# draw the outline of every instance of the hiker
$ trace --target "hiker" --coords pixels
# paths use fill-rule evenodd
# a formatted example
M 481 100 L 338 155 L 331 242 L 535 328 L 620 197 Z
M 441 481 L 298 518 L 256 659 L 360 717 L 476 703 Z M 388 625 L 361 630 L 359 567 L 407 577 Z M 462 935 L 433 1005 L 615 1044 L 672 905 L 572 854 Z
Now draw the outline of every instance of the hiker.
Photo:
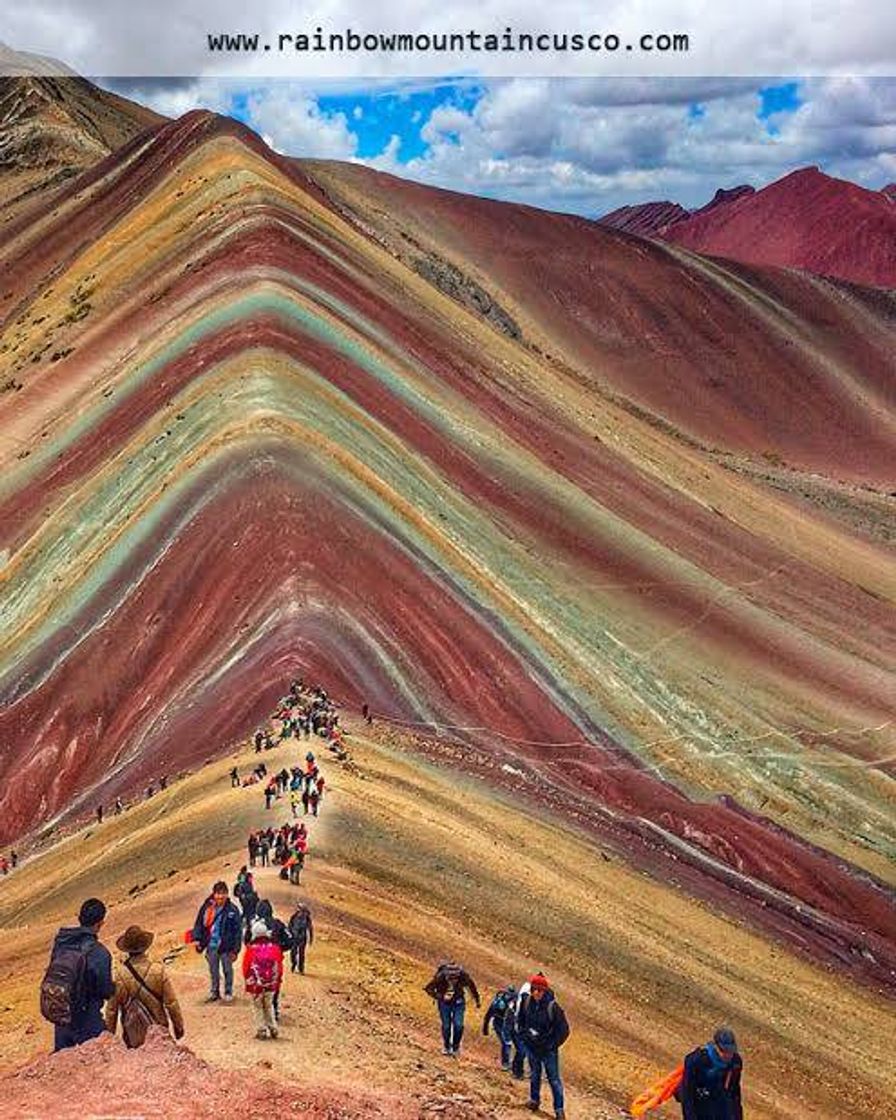
M 230 770 L 230 779 L 232 788 L 240 788 L 241 784 L 237 765 Z
M 10 868 L 9 861 L 5 855 L 0 855 L 0 872 L 4 875 L 8 875 Z
M 162 962 L 151 961 L 146 954 L 154 939 L 154 934 L 135 925 L 129 927 L 115 944 L 126 956 L 116 974 L 115 993 L 105 1007 L 105 1028 L 114 1034 L 120 1016 L 123 1040 L 130 1049 L 143 1045 L 149 1025 L 156 1024 L 172 1031 L 176 1040 L 184 1036 L 184 1023 L 180 1007 L 170 978 Z
M 108 949 L 99 942 L 98 935 L 106 916 L 106 907 L 100 899 L 90 898 L 81 903 L 77 927 L 61 927 L 55 938 L 48 967 L 41 985 L 40 1002 L 42 1015 L 55 1025 L 54 1051 L 78 1045 L 102 1034 L 105 1029 L 102 1013 L 103 1003 L 114 995 L 115 987 L 112 976 L 112 960 Z
M 312 811 L 313 816 L 317 818 L 320 798 L 320 794 L 316 785 L 313 784 L 308 794 L 308 798 Z
M 163 775 L 159 780 L 159 787 L 161 791 L 167 790 L 167 780 L 168 782 L 167 776 Z
M 290 805 L 293 818 L 298 817 L 298 807 L 301 802 L 301 798 L 297 792 L 293 791 L 290 795 Z
M 256 892 L 253 877 L 244 864 L 238 875 L 233 892 L 241 907 L 243 920 L 248 931 L 254 918 L 258 901 L 258 896 Z
M 305 851 L 297 846 L 292 851 L 286 865 L 288 869 L 288 878 L 291 885 L 295 886 L 299 886 L 301 882 L 301 873 L 304 868 L 305 855 Z
M 259 837 L 258 846 L 260 860 L 262 868 L 269 866 L 270 839 L 266 833 L 262 833 Z
M 253 928 L 260 920 L 269 931 L 271 941 L 280 948 L 282 955 L 292 948 L 292 940 L 287 926 L 282 920 L 274 916 L 272 905 L 269 900 L 265 899 L 258 902 L 255 921 L 253 924 Z M 273 996 L 273 1008 L 275 1019 L 279 1020 L 279 997 L 280 993 L 279 986 Z M 251 938 L 247 936 L 246 943 L 250 942 Z
M 512 1024 L 515 1008 L 517 993 L 515 986 L 509 985 L 495 994 L 486 1012 L 483 1022 L 482 1032 L 485 1037 L 489 1032 L 489 1025 L 493 1023 L 496 1036 L 500 1040 L 501 1057 L 501 1069 L 507 1071 L 511 1070 L 511 1050 L 513 1041 Z
M 120 796 L 116 797 L 115 804 L 115 815 L 120 815 L 124 809 L 124 805 Z
M 427 994 L 437 1002 L 441 1023 L 443 1043 L 443 1054 L 457 1057 L 463 1033 L 465 1008 L 465 990 L 469 990 L 477 1007 L 481 1007 L 481 1000 L 475 983 L 466 971 L 454 960 L 441 962 L 430 982 L 424 988 Z
M 305 971 L 305 956 L 307 944 L 313 944 L 313 924 L 311 912 L 306 903 L 300 901 L 289 920 L 288 927 L 292 942 L 290 952 L 291 970 L 294 974 L 297 970 L 302 975 Z
M 246 991 L 252 996 L 257 1024 L 256 1037 L 260 1039 L 277 1038 L 278 1028 L 274 1010 L 274 1001 L 279 992 L 283 971 L 283 955 L 281 947 L 273 942 L 269 929 L 262 920 L 256 920 L 251 929 L 251 941 L 243 957 L 243 975 L 246 982 Z
M 569 1028 L 565 1014 L 556 999 L 547 979 L 541 972 L 530 978 L 530 993 L 521 1000 L 517 1014 L 517 1028 L 530 1064 L 530 1096 L 528 1107 L 535 1112 L 539 1109 L 542 1071 L 546 1074 L 552 1094 L 555 1117 L 560 1120 L 565 1117 L 563 1088 L 559 1070 L 559 1049 L 568 1038 Z
M 224 976 L 224 1002 L 233 1002 L 233 964 L 239 954 L 242 938 L 242 919 L 239 911 L 230 899 L 227 884 L 221 880 L 213 885 L 212 893 L 200 906 L 193 928 L 192 935 L 197 952 L 206 952 L 210 977 L 210 991 L 206 1002 L 212 1002 L 221 998 L 220 986 L 221 972 Z
M 676 1095 L 681 1104 L 683 1120 L 742 1120 L 743 1115 L 740 1090 L 742 1063 L 733 1031 L 727 1027 L 721 1027 L 715 1031 L 711 1041 L 691 1052 L 685 1057 L 682 1081 Z
M 12 868 L 14 869 L 17 867 L 18 859 L 18 854 L 16 850 L 12 850 L 10 854 L 10 860 Z
M 277 795 L 277 779 L 273 777 L 264 790 L 265 804 L 266 811 L 271 808 L 271 804 Z
M 97 823 L 100 824 L 103 822 L 103 814 L 104 812 L 102 803 L 96 807 L 96 815 Z
M 249 862 L 249 866 L 255 868 L 256 862 L 259 852 L 259 842 L 255 833 L 250 833 L 247 843 L 247 847 Z

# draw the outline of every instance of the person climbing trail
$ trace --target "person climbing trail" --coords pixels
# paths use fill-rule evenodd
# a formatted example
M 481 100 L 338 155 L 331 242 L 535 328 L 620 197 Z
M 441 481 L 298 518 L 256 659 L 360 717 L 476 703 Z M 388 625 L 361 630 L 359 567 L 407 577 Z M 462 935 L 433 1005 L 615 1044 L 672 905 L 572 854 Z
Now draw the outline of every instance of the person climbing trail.
M 291 949 L 292 942 L 288 927 L 282 920 L 274 916 L 272 904 L 269 900 L 263 899 L 257 904 L 256 919 L 251 928 L 255 930 L 259 922 L 263 923 L 269 934 L 270 940 L 281 949 L 281 956 Z M 272 1003 L 275 1020 L 279 1020 L 279 1006 L 280 984 L 273 995 Z M 248 946 L 253 938 L 247 934 L 246 942 Z M 282 982 L 282 967 L 281 969 L 281 984 Z
M 135 925 L 129 927 L 115 944 L 126 956 L 115 976 L 115 993 L 105 1006 L 105 1028 L 114 1034 L 119 1018 L 122 1026 L 122 1036 L 129 1049 L 141 1046 L 151 1025 L 157 1024 L 172 1032 L 175 1040 L 184 1036 L 184 1021 L 172 982 L 163 963 L 150 960 L 147 953 L 154 939 L 154 934 Z
M 231 788 L 240 788 L 241 784 L 238 768 L 239 767 L 235 766 L 230 771 Z
M 684 1059 L 682 1080 L 676 1095 L 681 1105 L 683 1120 L 742 1120 L 741 1084 L 742 1062 L 734 1033 L 729 1027 L 720 1027 L 714 1033 L 712 1040 L 688 1054 Z
M 84 901 L 79 910 L 77 927 L 61 927 L 55 938 L 49 963 L 41 984 L 40 1007 L 43 1017 L 54 1024 L 54 1051 L 79 1045 L 102 1034 L 106 1028 L 102 1013 L 103 1004 L 114 995 L 115 989 L 112 972 L 112 959 L 108 949 L 99 942 L 99 934 L 107 913 L 105 904 L 96 897 Z
M 263 921 L 257 920 L 251 928 L 251 942 L 245 951 L 242 968 L 247 993 L 252 997 L 256 1021 L 256 1037 L 260 1039 L 277 1039 L 278 1027 L 274 1009 L 275 998 L 279 993 L 283 972 L 283 953 L 281 947 L 272 940 L 271 933 Z
M 306 946 L 313 943 L 313 922 L 310 909 L 306 903 L 299 902 L 289 920 L 288 927 L 292 942 L 290 952 L 291 970 L 294 974 L 297 970 L 302 975 L 305 971 L 305 964 Z
M 484 1036 L 488 1036 L 490 1024 L 494 1026 L 495 1034 L 500 1043 L 501 1069 L 507 1071 L 511 1070 L 511 1055 L 514 1037 L 513 1020 L 517 995 L 517 991 L 514 985 L 509 985 L 496 993 L 489 1005 L 483 1021 L 482 1032 Z
M 213 886 L 211 895 L 200 905 L 192 931 L 192 939 L 197 951 L 206 953 L 210 977 L 210 988 L 207 1003 L 221 999 L 221 973 L 224 980 L 224 1002 L 233 1002 L 233 965 L 239 954 L 242 942 L 242 918 L 240 912 L 230 899 L 227 884 L 219 880 Z
M 240 905 L 242 912 L 242 917 L 246 930 L 250 927 L 255 915 L 258 898 L 253 877 L 244 864 L 239 873 L 234 888 L 233 893 Z
M 569 1026 L 564 1011 L 557 1001 L 547 979 L 541 972 L 529 978 L 530 992 L 521 1000 L 517 1013 L 517 1029 L 530 1064 L 530 1095 L 528 1106 L 533 1111 L 539 1110 L 542 1072 L 546 1075 L 551 1089 L 556 1120 L 564 1119 L 564 1094 L 559 1065 L 559 1049 L 569 1036 Z
M 424 988 L 427 994 L 436 1001 L 440 1016 L 444 1055 L 458 1056 L 464 1028 L 465 1004 L 465 992 L 469 990 L 478 1009 L 481 1005 L 481 1000 L 475 983 L 468 973 L 455 961 L 450 960 L 441 962 L 432 978 Z

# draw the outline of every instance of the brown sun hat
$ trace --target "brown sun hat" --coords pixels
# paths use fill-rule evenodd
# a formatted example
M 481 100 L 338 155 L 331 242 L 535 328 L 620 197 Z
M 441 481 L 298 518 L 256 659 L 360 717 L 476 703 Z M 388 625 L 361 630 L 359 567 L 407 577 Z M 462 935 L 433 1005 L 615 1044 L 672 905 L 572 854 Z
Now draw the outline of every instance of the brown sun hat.
M 154 934 L 135 925 L 127 928 L 124 934 L 120 936 L 116 942 L 117 948 L 124 952 L 133 955 L 145 952 L 150 946 L 154 939 Z

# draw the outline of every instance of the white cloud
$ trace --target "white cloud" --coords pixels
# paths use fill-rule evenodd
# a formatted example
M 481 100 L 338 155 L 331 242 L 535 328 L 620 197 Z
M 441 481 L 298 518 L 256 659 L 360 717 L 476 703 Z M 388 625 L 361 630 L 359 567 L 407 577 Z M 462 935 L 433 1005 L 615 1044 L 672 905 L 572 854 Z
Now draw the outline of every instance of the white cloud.
M 717 187 L 747 182 L 759 187 L 796 167 L 818 163 L 831 173 L 880 186 L 893 178 L 896 147 L 896 80 L 854 79 L 807 80 L 799 86 L 805 102 L 796 112 L 778 114 L 768 122 L 758 119 L 760 82 L 730 82 L 727 91 L 720 82 L 671 83 L 664 100 L 665 83 L 650 81 L 619 89 L 619 83 L 519 79 L 491 84 L 474 108 L 438 107 L 424 123 L 420 131 L 430 150 L 396 170 L 422 181 L 474 193 L 597 214 L 627 203 L 669 198 L 691 207 L 707 202 Z M 691 100 L 701 102 L 704 114 L 697 120 L 688 114 Z

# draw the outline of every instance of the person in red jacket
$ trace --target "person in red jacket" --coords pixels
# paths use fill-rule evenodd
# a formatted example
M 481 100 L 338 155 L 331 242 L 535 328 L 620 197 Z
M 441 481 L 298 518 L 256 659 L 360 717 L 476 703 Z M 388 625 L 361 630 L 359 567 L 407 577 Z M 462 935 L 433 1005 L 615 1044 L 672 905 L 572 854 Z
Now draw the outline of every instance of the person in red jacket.
M 276 1038 L 278 1034 L 277 1023 L 274 1012 L 274 999 L 280 988 L 283 975 L 283 952 L 281 946 L 271 939 L 271 932 L 263 921 L 257 920 L 251 926 L 252 939 L 243 956 L 243 973 L 246 983 L 246 992 L 252 996 L 257 1028 L 256 1037 L 260 1039 Z

